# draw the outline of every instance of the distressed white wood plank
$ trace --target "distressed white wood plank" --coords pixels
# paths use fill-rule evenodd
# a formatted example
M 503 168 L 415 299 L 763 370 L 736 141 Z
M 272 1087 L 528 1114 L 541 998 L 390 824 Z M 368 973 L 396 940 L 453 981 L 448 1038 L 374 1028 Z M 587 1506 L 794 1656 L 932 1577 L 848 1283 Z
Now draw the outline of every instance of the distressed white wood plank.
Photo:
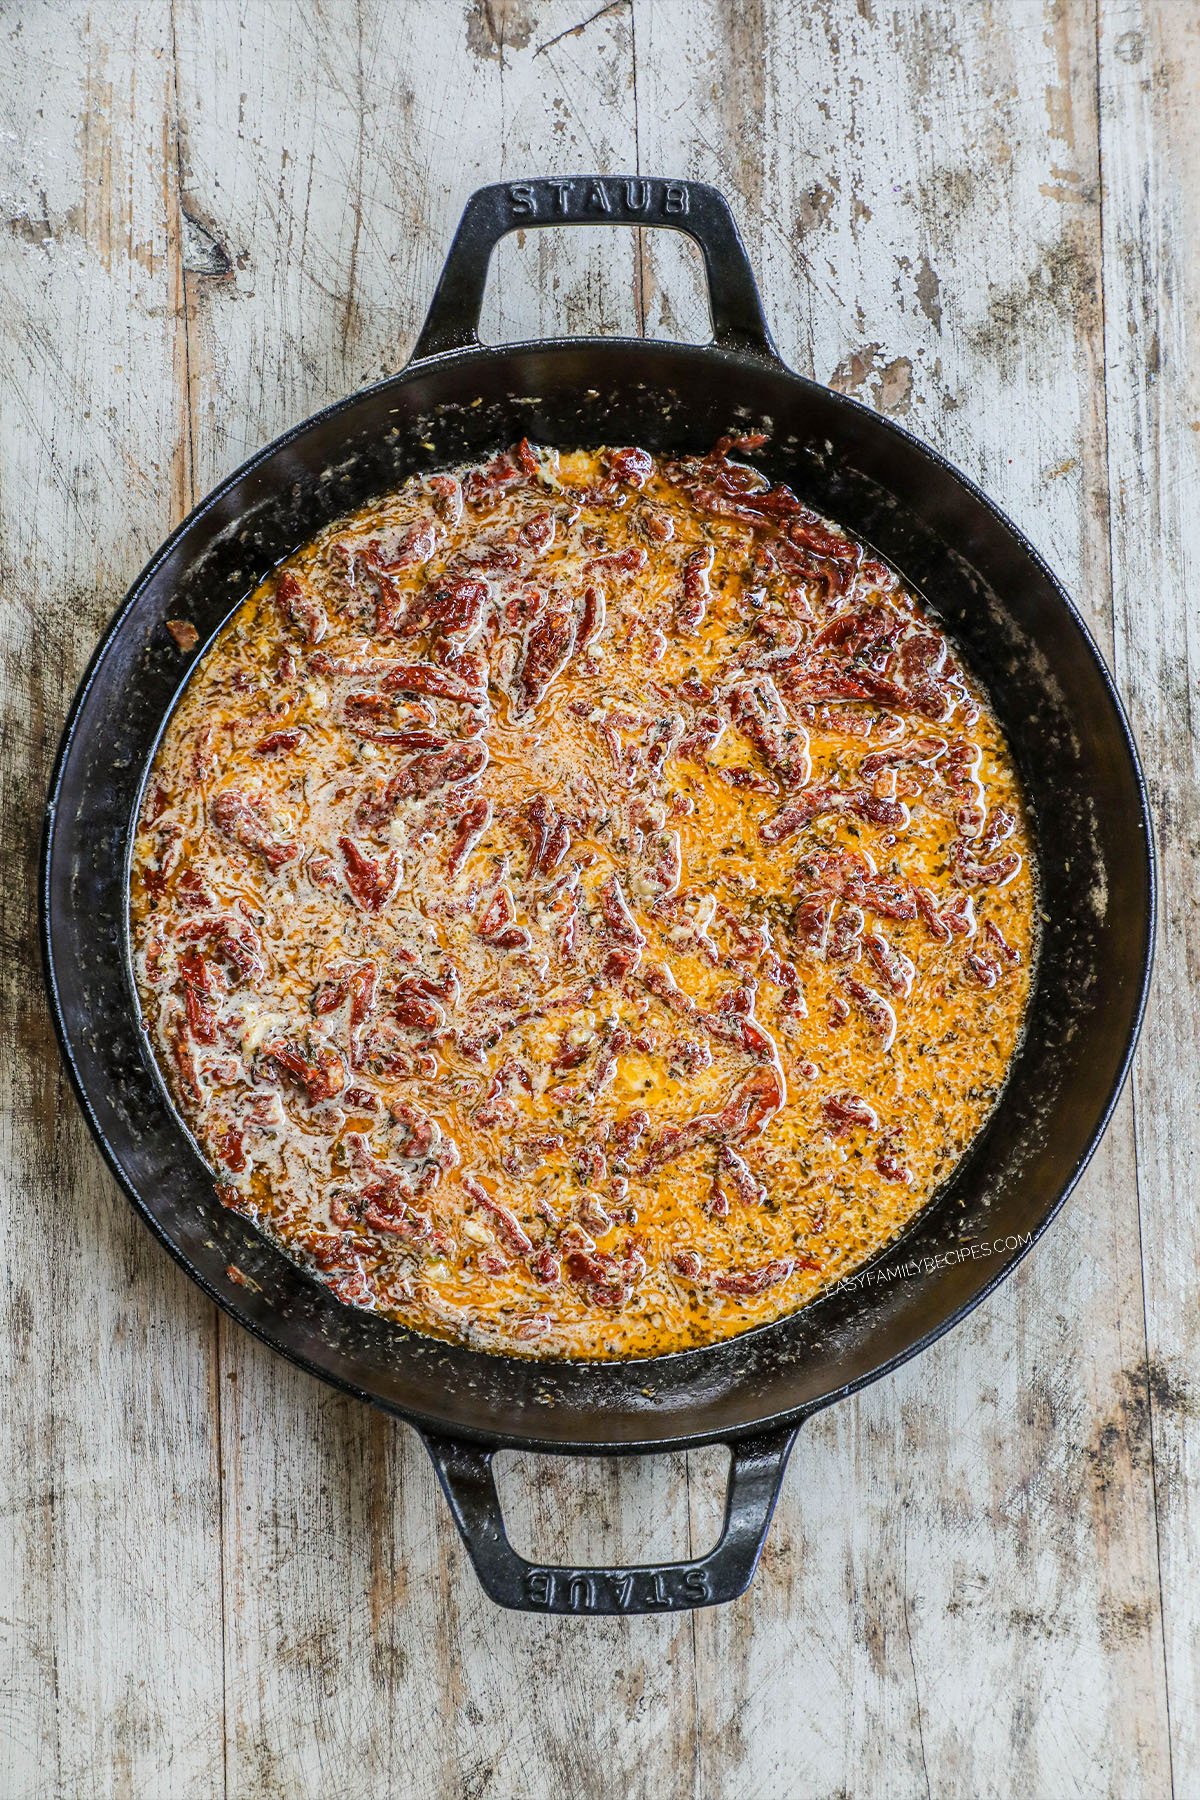
M 1106 0 L 1101 9 L 1100 81 L 1104 190 L 1109 452 L 1118 675 L 1129 698 L 1149 780 L 1159 853 L 1161 918 L 1155 983 L 1135 1083 L 1139 1198 L 1144 1230 L 1149 1366 L 1137 1404 L 1148 1407 L 1157 1508 L 1164 1634 L 1175 1793 L 1186 1796 L 1200 1789 L 1200 1550 L 1200 1392 L 1195 1379 L 1200 1346 L 1195 1299 L 1200 1256 L 1195 1197 L 1200 1164 L 1200 1023 L 1196 1003 L 1200 942 L 1196 876 L 1200 833 L 1200 624 L 1195 596 L 1200 573 L 1200 385 L 1195 354 L 1200 321 L 1200 282 L 1195 263 L 1200 146 L 1195 90 L 1200 63 L 1200 15 L 1195 8 Z
M 455 0 L 440 0 L 411 14 L 397 55 L 394 9 L 353 0 L 326 0 L 311 9 L 174 0 L 181 86 L 180 146 L 185 207 L 210 242 L 196 238 L 191 374 L 208 482 L 324 403 L 402 366 L 419 328 L 464 202 L 474 187 L 504 177 L 634 165 L 632 55 L 626 11 L 620 7 L 579 37 L 554 38 L 574 17 L 563 1 L 535 9 L 505 0 L 464 8 Z M 531 233 L 505 242 L 492 275 L 484 316 L 485 337 L 502 339 L 584 329 L 637 332 L 632 235 L 598 231 Z
M 1169 1778 L 1148 1437 L 1133 1148 L 1126 1101 L 1081 1192 L 1018 1277 L 921 1361 L 811 1424 L 802 1437 L 757 1585 L 734 1609 L 697 1616 L 698 1688 L 705 1697 L 700 1790 L 729 1794 L 1160 1794 Z M 1090 6 L 824 6 L 655 4 L 636 5 L 641 167 L 678 169 L 719 183 L 735 202 L 784 355 L 926 435 L 993 493 L 1049 555 L 1110 649 L 1094 17 Z
M 146 556 L 179 517 L 184 490 L 176 308 L 179 266 L 170 122 L 172 78 L 168 21 L 162 12 L 116 3 L 95 14 L 76 4 L 5 10 L 0 88 L 0 246 L 5 302 L 0 319 L 0 529 L 3 535 L 3 692 L 2 781 L 0 1203 L 5 1251 L 0 1399 L 0 1791 L 7 1797 L 101 1795 L 210 1796 L 222 1790 L 222 1669 L 219 1500 L 212 1400 L 215 1363 L 214 1311 L 157 1248 L 103 1169 L 63 1075 L 45 1007 L 36 937 L 36 859 L 49 765 L 69 698 L 103 625 Z
M 230 1794 L 264 1795 L 611 1794 L 615 1785 L 665 1795 L 690 1757 L 693 1691 L 690 1621 L 552 1621 L 500 1613 L 481 1593 L 416 1438 L 323 1389 L 226 1326 L 222 1329 Z M 618 8 L 577 36 L 561 36 L 580 16 L 568 6 L 434 6 L 411 15 L 402 57 L 390 51 L 391 8 L 328 3 L 317 12 L 179 4 L 176 13 L 185 205 L 225 253 L 208 259 L 227 274 L 189 276 L 189 362 L 197 488 L 205 488 L 250 449 L 307 412 L 399 364 L 419 325 L 464 198 L 478 184 L 505 176 L 636 165 L 628 9 Z M 685 1463 L 679 1458 L 585 1471 L 572 1460 L 524 1459 L 501 1477 L 515 1535 L 532 1548 L 559 1534 L 582 1557 L 611 1551 L 613 1526 L 630 1547 L 687 1549 L 689 1524 Z M 636 256 L 632 234 L 542 232 L 506 246 L 489 291 L 485 334 L 498 338 L 583 329 L 637 331 Z

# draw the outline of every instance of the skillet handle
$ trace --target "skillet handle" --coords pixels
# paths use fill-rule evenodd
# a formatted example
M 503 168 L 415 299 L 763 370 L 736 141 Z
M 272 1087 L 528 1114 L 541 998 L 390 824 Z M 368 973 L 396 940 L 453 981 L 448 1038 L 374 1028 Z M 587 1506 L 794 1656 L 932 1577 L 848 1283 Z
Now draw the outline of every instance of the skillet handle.
M 579 176 L 559 179 L 543 178 L 486 186 L 473 193 L 467 202 L 412 357 L 413 362 L 479 344 L 478 327 L 491 254 L 498 241 L 511 231 L 574 224 L 611 224 L 661 227 L 683 232 L 699 245 L 704 259 L 716 345 L 780 362 L 762 308 L 753 271 L 728 203 L 715 187 L 694 181 L 624 176 Z
M 508 1539 L 492 1467 L 495 1449 L 420 1431 L 483 1589 L 495 1603 L 511 1609 L 556 1614 L 616 1615 L 682 1611 L 731 1601 L 746 1590 L 755 1572 L 798 1429 L 791 1425 L 730 1442 L 731 1460 L 724 1521 L 718 1544 L 703 1558 L 653 1565 L 601 1568 L 533 1564 L 519 1554 Z

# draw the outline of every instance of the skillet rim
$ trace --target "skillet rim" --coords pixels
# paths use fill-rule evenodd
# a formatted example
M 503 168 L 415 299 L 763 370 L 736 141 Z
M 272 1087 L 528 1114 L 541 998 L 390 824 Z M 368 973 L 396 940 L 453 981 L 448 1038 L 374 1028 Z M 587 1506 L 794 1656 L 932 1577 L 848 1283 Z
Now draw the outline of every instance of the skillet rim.
M 207 493 L 156 549 L 125 593 L 89 659 L 67 713 L 50 780 L 39 855 L 39 935 L 51 1016 L 63 1061 L 90 1131 L 128 1201 L 192 1281 L 242 1328 L 315 1378 L 424 1430 L 494 1449 L 516 1448 L 547 1454 L 646 1454 L 732 1441 L 745 1434 L 795 1424 L 899 1368 L 961 1322 L 1009 1276 L 1058 1215 L 1080 1180 L 1108 1127 L 1130 1070 L 1143 1025 L 1153 971 L 1158 915 L 1158 862 L 1145 775 L 1125 705 L 1089 626 L 1042 555 L 997 503 L 932 445 L 884 414 L 789 367 L 774 353 L 718 344 L 624 337 L 566 336 L 493 345 L 474 344 L 410 360 L 402 369 L 330 403 L 291 427 L 247 458 Z M 1120 1061 L 1086 1141 L 1060 1191 L 1030 1228 L 1027 1240 L 980 1269 L 980 1283 L 944 1318 L 861 1375 L 797 1406 L 698 1431 L 614 1439 L 549 1440 L 529 1432 L 481 1429 L 409 1406 L 399 1407 L 282 1343 L 265 1325 L 247 1316 L 193 1264 L 129 1179 L 95 1112 L 68 1033 L 54 956 L 53 934 L 57 911 L 50 889 L 60 794 L 77 737 L 80 717 L 99 670 L 143 592 L 193 529 L 237 486 L 286 448 L 366 399 L 385 395 L 434 370 L 460 371 L 494 357 L 545 356 L 589 350 L 711 360 L 784 381 L 866 421 L 879 439 L 894 439 L 952 481 L 998 525 L 1045 582 L 1088 654 L 1110 704 L 1133 780 L 1138 808 L 1128 827 L 1138 837 L 1143 866 L 1137 981 Z M 702 1355 L 788 1324 L 785 1318 L 709 1346 L 652 1358 L 621 1359 L 623 1366 L 650 1372 L 683 1356 Z M 515 1359 L 479 1351 L 493 1362 L 518 1361 L 524 1367 L 560 1368 L 566 1359 Z M 903 1232 L 864 1267 L 875 1266 L 901 1247 Z M 177 704 L 178 688 L 163 716 Z

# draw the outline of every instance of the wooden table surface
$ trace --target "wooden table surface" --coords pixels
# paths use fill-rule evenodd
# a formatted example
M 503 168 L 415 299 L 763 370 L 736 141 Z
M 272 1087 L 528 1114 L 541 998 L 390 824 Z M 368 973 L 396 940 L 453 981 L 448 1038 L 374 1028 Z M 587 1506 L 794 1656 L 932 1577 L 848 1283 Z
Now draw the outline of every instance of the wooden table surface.
M 617 0 L 597 11 L 584 0 L 104 0 L 11 0 L 0 9 L 2 620 L 3 1371 L 0 1375 L 0 1798 L 100 1795 L 549 1800 L 553 1797 L 1195 1796 L 1200 1793 L 1200 1400 L 1195 1185 L 1200 1176 L 1197 677 L 1200 672 L 1200 6 L 1191 0 Z M 291 1368 L 217 1314 L 149 1238 L 104 1170 L 66 1085 L 43 1000 L 35 930 L 36 857 L 45 783 L 68 701 L 103 625 L 151 549 L 216 480 L 294 421 L 404 362 L 466 194 L 496 178 L 596 170 L 693 175 L 719 184 L 734 202 L 784 355 L 935 443 L 1011 512 L 1078 598 L 1133 712 L 1156 805 L 1163 899 L 1156 992 L 1133 1079 L 1085 1182 L 1015 1277 L 937 1347 L 804 1430 L 757 1581 L 736 1605 L 690 1616 L 592 1621 L 503 1614 L 481 1596 L 417 1439 Z M 680 238 L 578 229 L 505 242 L 488 292 L 489 337 L 592 331 L 704 336 L 697 258 Z M 503 1482 L 515 1536 L 543 1556 L 678 1553 L 714 1534 L 723 1457 L 711 1452 L 622 1464 L 509 1458 Z

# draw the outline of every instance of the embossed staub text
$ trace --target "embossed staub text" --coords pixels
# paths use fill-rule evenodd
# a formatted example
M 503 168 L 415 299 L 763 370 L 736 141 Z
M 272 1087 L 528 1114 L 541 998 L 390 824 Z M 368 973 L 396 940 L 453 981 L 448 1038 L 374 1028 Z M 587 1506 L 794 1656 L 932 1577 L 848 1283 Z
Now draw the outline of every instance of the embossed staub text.
M 668 1566 L 660 1568 L 647 1567 L 617 1571 L 573 1571 L 531 1568 L 524 1577 L 526 1599 L 531 1608 L 582 1613 L 688 1607 L 705 1604 L 712 1598 L 707 1572 L 699 1567 Z
M 639 178 L 603 178 L 577 177 L 511 184 L 507 191 L 513 219 L 546 220 L 555 218 L 640 221 L 649 218 L 668 218 L 684 216 L 689 212 L 689 194 L 685 183 Z

